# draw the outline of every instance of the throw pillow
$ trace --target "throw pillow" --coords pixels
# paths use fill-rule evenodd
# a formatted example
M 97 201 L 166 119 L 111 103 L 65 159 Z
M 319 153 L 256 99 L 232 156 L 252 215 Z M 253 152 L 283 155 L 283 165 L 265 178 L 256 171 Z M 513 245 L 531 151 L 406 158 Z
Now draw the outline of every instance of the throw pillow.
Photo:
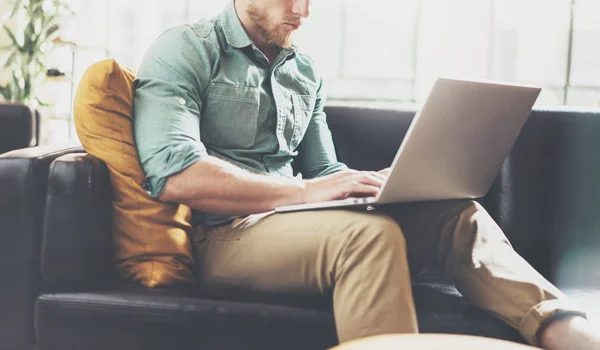
M 194 263 L 190 238 L 192 234 L 191 217 L 191 209 L 183 205 L 163 203 L 149 196 L 142 187 L 145 180 L 145 174 L 140 163 L 134 139 L 132 110 L 134 72 L 119 65 L 115 60 L 105 60 L 92 65 L 85 73 L 78 87 L 74 103 L 74 120 L 79 139 L 87 152 L 105 162 L 109 170 L 112 188 L 113 222 L 113 234 L 117 269 L 123 278 L 136 281 L 148 287 L 194 283 Z

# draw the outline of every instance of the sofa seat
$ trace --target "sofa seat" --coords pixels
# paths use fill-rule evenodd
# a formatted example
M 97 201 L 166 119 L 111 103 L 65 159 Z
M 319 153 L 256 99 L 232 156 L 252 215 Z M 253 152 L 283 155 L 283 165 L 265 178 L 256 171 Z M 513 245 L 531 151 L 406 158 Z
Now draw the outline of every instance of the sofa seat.
M 200 297 L 194 296 L 194 292 L 155 290 L 119 286 L 101 291 L 42 294 L 36 301 L 35 326 L 41 350 L 73 348 L 88 349 L 225 349 L 233 348 L 256 349 L 323 349 L 337 344 L 330 298 L 321 298 L 315 302 L 314 298 L 298 298 L 294 300 L 284 297 L 248 294 L 244 300 L 238 292 L 234 302 L 228 298 Z M 413 285 L 413 289 L 421 332 L 471 334 L 523 342 L 518 333 L 497 319 L 466 303 L 451 283 L 436 277 L 419 278 Z
M 273 305 L 177 296 L 153 295 L 152 290 L 145 293 L 124 292 L 117 289 L 112 291 L 53 294 L 42 295 L 37 299 L 35 323 L 40 349 L 243 349 L 260 349 L 271 348 L 294 349 L 318 349 L 336 344 L 333 319 L 330 312 L 305 309 L 291 306 Z

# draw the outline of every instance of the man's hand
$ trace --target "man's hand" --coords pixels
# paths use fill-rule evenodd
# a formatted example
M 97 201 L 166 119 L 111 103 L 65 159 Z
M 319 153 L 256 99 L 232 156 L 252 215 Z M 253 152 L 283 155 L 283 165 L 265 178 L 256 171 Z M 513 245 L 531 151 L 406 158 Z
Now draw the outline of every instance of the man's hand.
M 378 172 L 380 174 L 384 175 L 386 178 L 386 180 L 389 176 L 391 172 L 391 170 L 388 166 L 388 168 L 383 169 Z
M 350 197 L 365 197 L 376 196 L 380 188 L 384 183 L 387 178 L 386 174 L 381 172 L 349 170 L 345 170 L 333 174 L 305 181 L 306 189 L 304 192 L 304 197 L 302 202 L 307 203 L 344 199 Z

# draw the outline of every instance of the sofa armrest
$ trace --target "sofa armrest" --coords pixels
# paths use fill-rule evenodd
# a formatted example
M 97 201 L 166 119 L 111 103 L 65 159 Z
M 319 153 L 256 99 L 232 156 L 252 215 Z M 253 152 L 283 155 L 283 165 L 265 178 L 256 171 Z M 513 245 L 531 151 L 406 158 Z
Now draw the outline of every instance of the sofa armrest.
M 20 149 L 0 155 L 0 282 L 0 344 L 7 349 L 30 349 L 34 343 L 33 328 L 33 305 L 40 289 L 40 252 L 42 223 L 47 189 L 48 170 L 53 160 L 65 154 L 84 151 L 80 146 L 49 146 Z
M 43 228 L 43 239 L 41 257 L 41 272 L 43 280 L 54 288 L 62 289 L 94 284 L 102 284 L 115 276 L 114 268 L 111 262 L 113 257 L 111 214 L 111 186 L 107 167 L 101 160 L 89 154 L 74 153 L 62 156 L 56 159 L 50 167 L 46 205 L 46 213 Z

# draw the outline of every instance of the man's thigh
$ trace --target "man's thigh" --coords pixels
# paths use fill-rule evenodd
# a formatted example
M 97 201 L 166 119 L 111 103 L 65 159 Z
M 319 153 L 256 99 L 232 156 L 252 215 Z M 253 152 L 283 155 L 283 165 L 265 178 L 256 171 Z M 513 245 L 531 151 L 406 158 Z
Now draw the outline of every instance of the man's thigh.
M 299 294 L 322 294 L 330 291 L 335 281 L 336 264 L 345 252 L 346 246 L 361 235 L 365 236 L 375 231 L 393 231 L 403 246 L 404 239 L 395 221 L 382 213 L 346 210 L 325 210 L 275 214 L 254 221 L 256 216 L 236 220 L 233 224 L 196 232 L 195 245 L 199 283 L 206 288 L 222 288 L 237 287 L 249 290 Z

